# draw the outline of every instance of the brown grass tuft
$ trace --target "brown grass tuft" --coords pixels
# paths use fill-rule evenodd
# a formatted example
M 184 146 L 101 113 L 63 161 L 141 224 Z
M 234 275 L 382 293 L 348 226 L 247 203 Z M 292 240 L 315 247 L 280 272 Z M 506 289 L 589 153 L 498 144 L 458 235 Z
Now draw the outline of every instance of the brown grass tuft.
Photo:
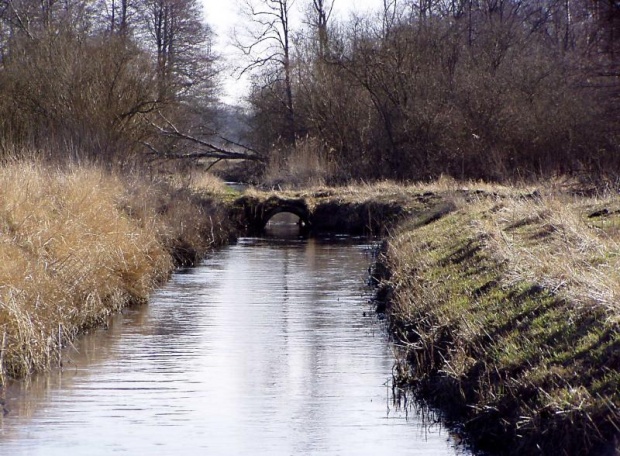
M 324 150 L 324 146 L 314 138 L 298 139 L 295 149 L 273 149 L 269 156 L 269 162 L 262 178 L 265 186 L 282 190 L 324 185 L 333 178 L 335 165 L 329 151 Z
M 0 376 L 21 377 L 34 371 L 48 368 L 58 356 L 59 349 L 81 331 L 101 323 L 111 313 L 130 303 L 145 301 L 153 287 L 167 278 L 176 263 L 190 263 L 214 244 L 227 238 L 221 217 L 215 207 L 181 189 L 171 190 L 169 186 L 137 177 L 119 177 L 93 167 L 54 169 L 40 165 L 15 162 L 0 168 L 0 340 L 5 340 L 1 355 Z

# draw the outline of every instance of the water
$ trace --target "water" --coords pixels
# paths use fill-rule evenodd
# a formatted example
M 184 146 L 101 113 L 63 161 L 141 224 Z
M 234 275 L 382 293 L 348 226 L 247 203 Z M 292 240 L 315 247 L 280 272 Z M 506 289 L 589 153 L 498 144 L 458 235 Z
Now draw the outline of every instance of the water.
M 63 370 L 10 386 L 5 401 L 10 412 L 0 420 L 0 455 L 107 455 L 111 454 L 182 455 L 453 455 L 459 453 L 446 430 L 437 424 L 427 424 L 411 410 L 394 407 L 389 383 L 394 358 L 381 326 L 368 307 L 364 276 L 370 261 L 369 245 L 341 237 L 329 242 L 317 240 L 243 238 L 237 244 L 213 253 L 202 266 L 181 272 L 153 296 L 150 305 L 125 311 L 110 322 L 109 328 L 88 336 L 65 355 Z

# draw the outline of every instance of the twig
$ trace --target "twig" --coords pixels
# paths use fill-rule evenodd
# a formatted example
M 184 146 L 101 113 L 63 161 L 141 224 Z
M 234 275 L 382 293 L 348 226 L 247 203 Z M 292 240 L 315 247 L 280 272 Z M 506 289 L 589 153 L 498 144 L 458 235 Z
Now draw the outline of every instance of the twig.
M 61 369 L 62 367 L 62 324 L 59 324 L 58 329 L 58 365 Z
M 0 349 L 0 386 L 4 386 L 5 382 L 4 373 L 4 357 L 6 345 L 6 326 L 5 326 L 3 331 L 2 342 Z

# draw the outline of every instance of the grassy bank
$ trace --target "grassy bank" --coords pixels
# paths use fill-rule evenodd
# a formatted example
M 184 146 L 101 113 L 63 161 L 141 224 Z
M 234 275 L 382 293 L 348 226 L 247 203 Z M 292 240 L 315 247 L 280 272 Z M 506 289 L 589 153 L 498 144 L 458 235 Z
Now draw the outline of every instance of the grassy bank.
M 175 266 L 192 264 L 214 246 L 227 241 L 230 233 L 225 213 L 216 203 L 225 192 L 218 183 L 193 182 L 193 186 L 176 182 L 110 174 L 94 167 L 55 169 L 41 165 L 16 162 L 0 167 L 0 379 L 3 383 L 7 377 L 22 377 L 34 371 L 46 369 L 57 363 L 59 350 L 84 330 L 102 323 L 108 315 L 129 304 L 145 301 L 153 287 L 165 281 Z
M 394 332 L 405 348 L 405 361 L 399 365 L 400 382 L 415 386 L 418 392 L 463 424 L 480 446 L 504 454 L 618 454 L 620 447 L 620 198 L 575 198 L 567 194 L 495 189 L 481 192 L 446 192 L 454 210 L 410 220 L 391 237 L 386 255 L 391 275 L 391 303 L 388 307 Z

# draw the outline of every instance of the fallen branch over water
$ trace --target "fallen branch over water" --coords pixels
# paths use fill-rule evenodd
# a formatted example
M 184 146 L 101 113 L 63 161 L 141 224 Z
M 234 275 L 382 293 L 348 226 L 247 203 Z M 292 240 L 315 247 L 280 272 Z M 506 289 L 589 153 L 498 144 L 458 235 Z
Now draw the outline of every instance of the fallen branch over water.
M 155 146 L 147 142 L 142 142 L 158 159 L 183 159 L 196 160 L 206 158 L 218 160 L 245 160 L 266 162 L 266 157 L 256 150 L 248 146 L 224 137 L 212 132 L 212 135 L 217 142 L 208 140 L 189 133 L 182 131 L 160 112 L 159 117 L 164 124 L 164 127 L 155 123 L 150 123 L 163 137 L 174 138 L 193 145 L 199 149 L 198 151 L 186 152 L 170 152 L 158 150 Z

